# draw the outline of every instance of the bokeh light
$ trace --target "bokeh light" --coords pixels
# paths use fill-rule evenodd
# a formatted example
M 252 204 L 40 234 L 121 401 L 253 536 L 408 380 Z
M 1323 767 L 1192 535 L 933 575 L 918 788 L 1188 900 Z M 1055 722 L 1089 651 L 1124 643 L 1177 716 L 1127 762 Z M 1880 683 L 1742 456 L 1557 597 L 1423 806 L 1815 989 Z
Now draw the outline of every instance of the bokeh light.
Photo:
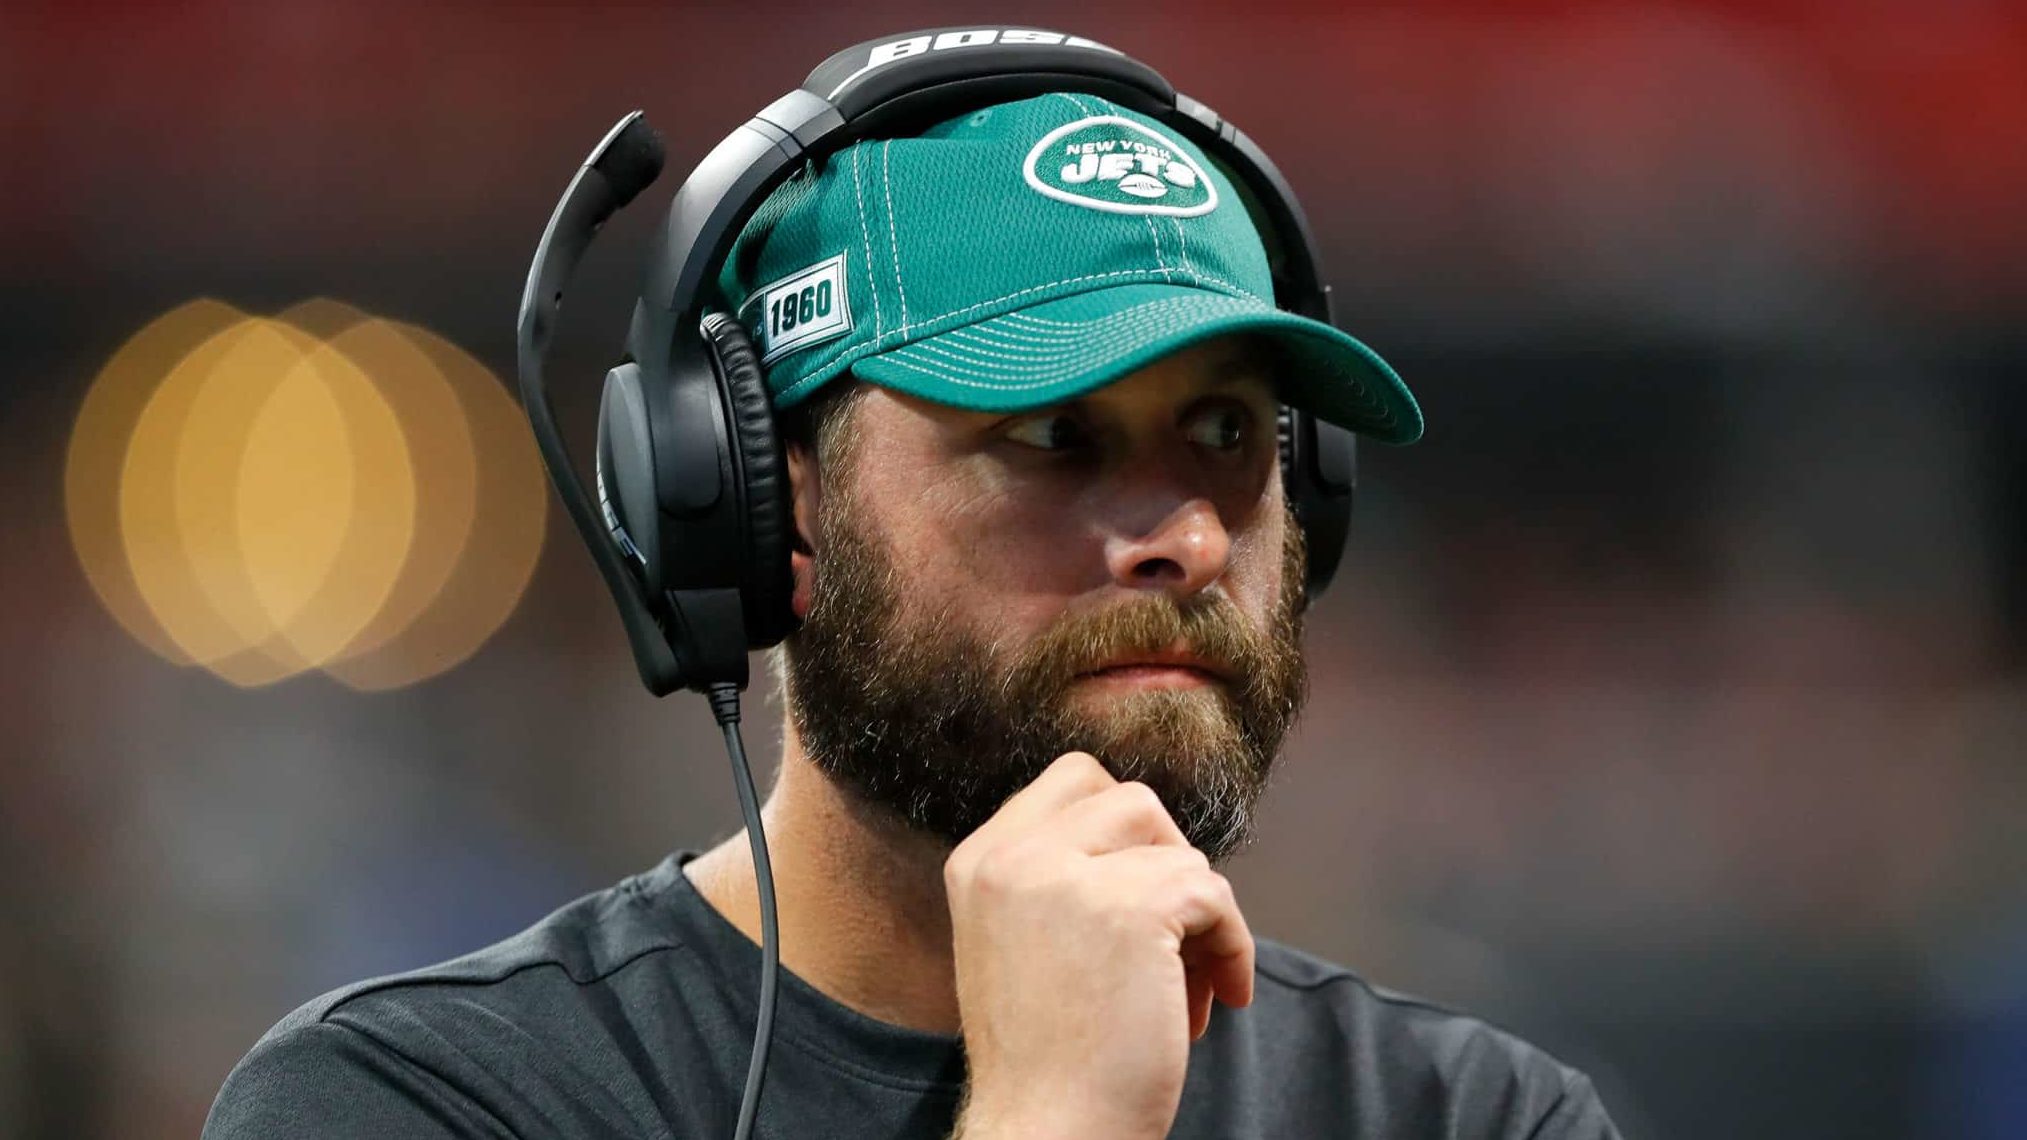
M 258 687 L 317 667 L 360 690 L 388 689 L 425 679 L 468 659 L 515 609 L 540 554 L 547 490 L 517 407 L 484 365 L 433 333 L 320 297 L 271 318 L 250 316 L 217 301 L 193 301 L 153 321 L 129 339 L 100 372 L 76 417 L 66 469 L 66 497 L 73 547 L 105 609 L 140 643 L 173 664 L 198 664 L 235 685 Z
M 170 368 L 141 412 L 123 457 L 119 479 L 119 527 L 129 568 L 144 602 L 183 655 L 190 661 L 207 667 L 248 650 L 256 639 L 249 634 L 246 614 L 214 610 L 204 584 L 206 551 L 188 548 L 177 502 L 177 470 L 186 428 L 211 374 L 234 357 L 248 364 L 284 369 L 293 365 L 301 350 L 270 322 L 249 318 L 210 337 Z M 200 437 L 208 434 L 197 424 Z
M 71 432 L 66 460 L 65 491 L 68 531 L 86 578 L 108 613 L 135 639 L 169 661 L 186 665 L 191 659 L 162 627 L 140 593 L 124 549 L 125 531 L 121 524 L 122 468 L 141 411 L 159 391 L 166 374 L 197 347 L 245 316 L 238 309 L 211 299 L 198 299 L 168 311 L 137 332 L 117 350 L 95 378 L 82 403 Z
M 420 326 L 388 321 L 384 328 L 402 335 L 434 364 L 461 406 L 475 464 L 471 520 L 465 545 L 429 603 L 397 633 L 373 647 L 362 637 L 355 653 L 325 665 L 331 676 L 359 690 L 378 690 L 408 685 L 443 672 L 469 659 L 517 607 L 533 575 L 546 531 L 549 490 L 539 456 L 519 405 L 484 365 L 448 340 Z
M 368 625 L 386 600 L 408 556 L 415 525 L 417 491 L 401 421 L 368 374 L 328 345 L 314 343 L 263 398 L 256 418 L 234 450 L 238 460 L 226 502 L 233 510 L 228 532 L 237 536 L 238 563 L 274 644 L 265 654 L 279 664 L 298 669 L 327 661 Z
M 349 660 L 370 655 L 401 635 L 439 596 L 467 548 L 473 524 L 478 468 L 471 432 L 460 402 L 440 368 L 401 330 L 385 320 L 367 319 L 351 325 L 328 341 L 329 349 L 359 364 L 368 374 L 400 379 L 381 389 L 407 431 L 407 456 L 414 473 L 414 528 L 405 563 L 370 621 L 347 639 L 340 652 L 325 657 Z

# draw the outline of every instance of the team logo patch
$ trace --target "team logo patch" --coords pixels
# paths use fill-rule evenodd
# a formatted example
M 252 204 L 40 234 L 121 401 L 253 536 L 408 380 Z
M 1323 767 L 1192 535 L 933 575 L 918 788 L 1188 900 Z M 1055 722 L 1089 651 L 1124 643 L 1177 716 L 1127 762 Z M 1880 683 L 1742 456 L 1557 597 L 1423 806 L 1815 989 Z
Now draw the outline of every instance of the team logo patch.
M 1174 140 L 1135 121 L 1113 114 L 1077 120 L 1050 131 L 1028 152 L 1022 174 L 1031 187 L 1052 198 L 1090 208 L 1119 213 L 1194 217 L 1213 210 L 1218 202 L 1217 188 L 1201 165 Z

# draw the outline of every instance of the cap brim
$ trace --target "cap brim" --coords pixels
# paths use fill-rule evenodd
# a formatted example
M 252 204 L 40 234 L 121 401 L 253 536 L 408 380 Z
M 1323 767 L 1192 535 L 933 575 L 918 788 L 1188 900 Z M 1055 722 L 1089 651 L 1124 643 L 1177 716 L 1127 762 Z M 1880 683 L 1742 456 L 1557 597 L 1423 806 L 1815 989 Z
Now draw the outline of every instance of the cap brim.
M 939 403 L 990 412 L 1018 412 L 1074 399 L 1193 344 L 1224 334 L 1252 332 L 1275 340 L 1287 354 L 1280 398 L 1325 420 L 1386 443 L 1409 444 L 1421 436 L 1424 422 L 1416 401 L 1393 369 L 1368 347 L 1335 327 L 1277 309 L 1257 299 L 1179 285 L 1142 283 L 1091 291 L 1056 299 L 936 334 L 854 362 L 852 372 L 860 379 Z

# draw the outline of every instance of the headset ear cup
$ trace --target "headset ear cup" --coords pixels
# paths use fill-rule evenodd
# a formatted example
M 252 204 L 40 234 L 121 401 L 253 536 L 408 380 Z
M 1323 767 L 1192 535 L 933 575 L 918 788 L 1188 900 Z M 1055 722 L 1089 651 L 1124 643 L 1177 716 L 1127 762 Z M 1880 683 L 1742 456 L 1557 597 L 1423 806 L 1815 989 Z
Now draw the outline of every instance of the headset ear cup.
M 794 629 L 790 552 L 793 529 L 788 480 L 762 366 L 743 326 L 721 314 L 710 314 L 702 323 L 705 339 L 724 390 L 737 452 L 738 477 L 742 490 L 745 543 L 741 590 L 747 637 L 750 648 L 769 648 Z
M 1277 429 L 1285 495 L 1303 535 L 1307 553 L 1304 605 L 1311 604 L 1326 590 L 1339 564 L 1347 540 L 1355 492 L 1354 436 L 1349 431 L 1284 406 L 1280 412 Z
M 1286 405 L 1279 405 L 1276 422 L 1277 444 L 1286 497 L 1292 505 L 1295 501 L 1296 465 L 1294 434 L 1295 429 L 1293 409 Z
M 661 553 L 660 519 L 656 501 L 653 446 L 639 368 L 628 362 L 608 372 L 600 402 L 595 470 L 596 497 L 603 523 L 629 564 L 641 575 L 648 597 L 658 597 L 663 587 L 660 559 L 651 560 L 647 552 Z

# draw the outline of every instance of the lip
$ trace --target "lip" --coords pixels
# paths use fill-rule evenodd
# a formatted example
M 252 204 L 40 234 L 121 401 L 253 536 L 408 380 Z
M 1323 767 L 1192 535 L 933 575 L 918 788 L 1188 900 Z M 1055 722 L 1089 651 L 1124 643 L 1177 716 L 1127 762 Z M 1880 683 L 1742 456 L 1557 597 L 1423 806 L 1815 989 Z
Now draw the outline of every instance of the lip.
M 1185 651 L 1165 651 L 1157 653 L 1135 654 L 1109 661 L 1099 667 L 1080 674 L 1078 679 L 1105 680 L 1163 687 L 1186 684 L 1229 683 L 1231 679 L 1227 672 L 1193 653 Z

